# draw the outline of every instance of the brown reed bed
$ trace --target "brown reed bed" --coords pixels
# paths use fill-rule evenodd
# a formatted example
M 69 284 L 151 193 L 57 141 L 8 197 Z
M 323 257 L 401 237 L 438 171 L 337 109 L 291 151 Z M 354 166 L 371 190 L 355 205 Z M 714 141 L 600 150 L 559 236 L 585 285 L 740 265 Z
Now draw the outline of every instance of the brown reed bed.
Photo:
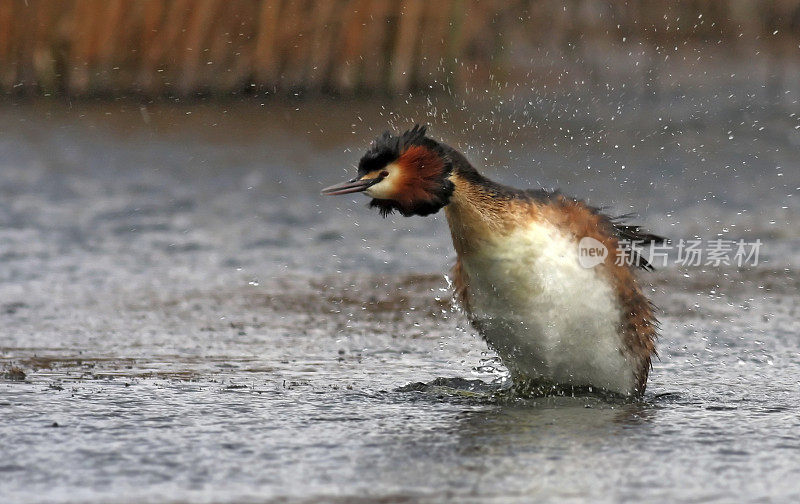
M 0 92 L 26 94 L 139 94 L 151 96 L 257 92 L 327 91 L 337 93 L 378 92 L 401 93 L 416 89 L 446 89 L 502 70 L 512 33 L 514 42 L 559 50 L 574 44 L 590 44 L 596 40 L 625 40 L 657 45 L 684 41 L 729 46 L 756 41 L 775 53 L 790 54 L 800 38 L 800 0 L 740 0 L 732 3 L 709 0 L 634 0 L 624 1 L 566 0 L 397 0 L 5 0 L 0 3 Z
M 0 91 L 28 93 L 64 92 L 72 95 L 132 93 L 155 95 L 291 90 L 325 90 L 343 93 L 380 90 L 395 92 L 450 82 L 465 37 L 479 37 L 490 29 L 493 14 L 505 4 L 499 1 L 443 0 L 439 2 L 375 0 L 6 0 L 0 4 Z M 466 16 L 474 18 L 475 24 L 467 34 L 461 21 Z

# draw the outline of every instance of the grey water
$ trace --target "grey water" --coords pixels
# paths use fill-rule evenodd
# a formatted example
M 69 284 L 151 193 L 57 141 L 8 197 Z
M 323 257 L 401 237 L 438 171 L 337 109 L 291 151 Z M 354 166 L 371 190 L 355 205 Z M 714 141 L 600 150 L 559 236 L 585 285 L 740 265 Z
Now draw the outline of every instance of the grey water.
M 621 113 L 615 109 L 556 114 L 547 103 L 526 100 L 472 104 L 303 101 L 282 104 L 257 99 L 217 104 L 63 103 L 57 100 L 4 105 L 0 112 L 0 493 L 8 503 L 201 502 L 438 502 L 796 501 L 800 499 L 799 258 L 800 123 L 792 111 L 736 108 L 697 117 L 696 108 L 710 104 L 699 98 Z M 674 261 L 640 278 L 660 309 L 661 337 L 646 396 L 638 401 L 612 401 L 594 397 L 515 398 L 496 393 L 505 376 L 502 367 L 452 306 L 444 274 L 454 259 L 444 218 L 380 218 L 359 195 L 325 199 L 319 189 L 347 178 L 370 139 L 385 128 L 406 128 L 414 119 L 431 123 L 431 134 L 460 147 L 485 174 L 516 186 L 556 187 L 620 214 L 637 211 L 636 221 L 671 239 L 761 239 L 759 264 L 686 266 Z

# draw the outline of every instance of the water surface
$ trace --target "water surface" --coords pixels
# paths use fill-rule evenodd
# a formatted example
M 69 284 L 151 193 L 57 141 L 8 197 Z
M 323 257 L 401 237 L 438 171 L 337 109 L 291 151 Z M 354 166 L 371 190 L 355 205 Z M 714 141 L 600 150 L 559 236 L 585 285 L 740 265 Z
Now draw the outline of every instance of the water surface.
M 620 131 L 577 118 L 559 119 L 532 108 L 535 125 L 520 119 L 524 106 L 497 106 L 486 117 L 506 111 L 516 127 L 470 126 L 475 113 L 431 111 L 434 105 L 414 102 L 389 109 L 380 104 L 261 104 L 257 101 L 225 105 L 54 104 L 6 105 L 0 113 L 0 314 L 0 362 L 6 375 L 0 382 L 0 490 L 6 502 L 387 502 L 464 500 L 469 502 L 592 501 L 793 501 L 800 498 L 798 264 L 796 133 L 788 115 L 765 115 L 766 133 L 747 134 L 742 142 L 728 143 L 730 119 L 712 118 L 700 127 L 673 111 L 666 134 L 658 117 L 622 116 L 628 126 Z M 636 209 L 650 229 L 673 238 L 762 238 L 761 263 L 753 268 L 669 266 L 642 278 L 661 310 L 662 334 L 646 398 L 629 403 L 587 398 L 500 399 L 481 389 L 468 393 L 469 379 L 495 386 L 503 370 L 451 304 L 444 273 L 454 259 L 444 218 L 379 218 L 359 196 L 321 199 L 318 189 L 345 178 L 376 131 L 417 116 L 433 122 L 433 132 L 462 147 L 487 174 L 515 185 L 558 187 L 623 213 Z M 567 142 L 566 127 L 586 141 Z M 417 387 L 441 377 L 443 386 Z

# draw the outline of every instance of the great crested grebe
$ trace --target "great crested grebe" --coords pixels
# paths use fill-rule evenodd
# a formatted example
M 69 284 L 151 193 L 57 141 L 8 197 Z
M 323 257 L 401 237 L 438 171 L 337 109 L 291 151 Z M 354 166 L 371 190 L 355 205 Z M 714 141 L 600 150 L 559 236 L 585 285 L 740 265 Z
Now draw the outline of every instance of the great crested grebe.
M 651 269 L 649 263 L 625 243 L 661 243 L 664 239 L 641 231 L 638 226 L 626 226 L 581 201 L 543 190 L 520 190 L 502 185 L 481 176 L 465 157 L 451 147 L 427 137 L 425 127 L 417 126 L 396 137 L 387 131 L 376 140 L 359 162 L 357 178 L 322 190 L 325 196 L 364 192 L 384 217 L 396 210 L 404 216 L 433 214 L 444 207 L 457 257 L 452 273 L 456 297 L 473 325 L 506 365 L 515 383 L 528 383 L 561 388 L 597 389 L 628 396 L 643 394 L 655 349 L 657 325 L 653 306 L 637 284 L 633 268 Z M 581 259 L 579 243 L 586 239 L 607 251 L 601 263 L 589 268 Z

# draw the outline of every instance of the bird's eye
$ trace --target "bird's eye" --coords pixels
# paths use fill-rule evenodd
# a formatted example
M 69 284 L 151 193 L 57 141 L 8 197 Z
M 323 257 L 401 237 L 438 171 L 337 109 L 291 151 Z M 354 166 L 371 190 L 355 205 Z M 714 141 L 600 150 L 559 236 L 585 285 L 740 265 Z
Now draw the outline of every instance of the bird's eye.
M 389 172 L 385 170 L 384 170 L 380 172 L 379 175 L 380 178 L 384 178 L 388 176 L 389 174 Z

